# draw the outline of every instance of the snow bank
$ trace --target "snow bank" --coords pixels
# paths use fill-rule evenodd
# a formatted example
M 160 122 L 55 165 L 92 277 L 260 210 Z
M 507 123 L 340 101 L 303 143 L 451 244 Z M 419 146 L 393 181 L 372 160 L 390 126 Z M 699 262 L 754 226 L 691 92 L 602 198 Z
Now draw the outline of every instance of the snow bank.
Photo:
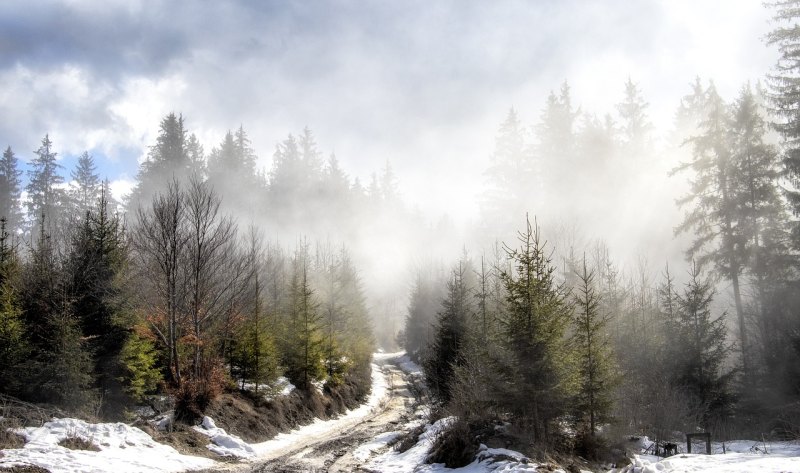
M 193 426 L 194 430 L 209 437 L 211 442 L 207 447 L 211 451 L 216 454 L 223 456 L 230 456 L 242 458 L 248 458 L 255 455 L 254 449 L 246 442 L 237 436 L 227 433 L 224 429 L 218 428 L 210 417 L 204 416 L 200 426 Z
M 275 396 L 287 396 L 297 388 L 285 376 L 281 376 L 271 385 L 264 385 L 262 383 L 259 387 L 264 396 L 267 400 L 271 400 Z M 256 387 L 255 383 L 245 383 L 242 385 L 242 389 L 254 392 Z
M 737 473 L 754 472 L 767 473 L 800 472 L 800 445 L 796 442 L 763 442 L 737 440 L 725 443 L 725 450 L 729 453 L 722 454 L 722 444 L 718 442 L 712 443 L 712 455 L 683 453 L 666 458 L 662 458 L 648 455 L 635 455 L 631 464 L 623 468 L 610 470 L 609 473 L 675 473 L 709 471 L 720 473 Z
M 405 452 L 389 451 L 378 456 L 366 463 L 365 469 L 371 471 L 380 471 L 384 473 L 443 473 L 447 472 L 470 473 L 502 473 L 511 472 L 538 473 L 539 465 L 531 462 L 521 453 L 507 449 L 491 448 L 482 445 L 475 461 L 461 468 L 454 469 L 448 468 L 441 464 L 424 464 L 437 435 L 449 426 L 456 418 L 448 417 L 429 424 L 419 438 L 417 443 Z M 364 456 L 368 457 L 371 452 L 386 444 L 395 432 L 391 432 L 379 436 L 369 443 L 360 447 L 354 452 L 354 456 L 363 461 Z M 564 473 L 563 470 L 554 470 L 554 473 Z M 379 445 L 373 449 L 373 445 Z
M 88 473 L 113 471 L 117 473 L 175 472 L 213 467 L 216 462 L 209 459 L 180 454 L 172 447 L 155 442 L 149 435 L 137 428 L 121 423 L 91 424 L 78 419 L 64 418 L 50 421 L 38 428 L 30 428 L 15 429 L 15 432 L 25 437 L 26 443 L 23 448 L 3 450 L 3 455 L 0 459 L 0 468 L 16 465 L 35 465 L 46 469 L 53 473 Z M 71 450 L 57 444 L 68 437 L 78 437 L 95 445 L 100 451 Z
M 204 417 L 201 426 L 194 426 L 195 430 L 209 437 L 211 442 L 207 447 L 211 451 L 222 456 L 233 456 L 245 459 L 252 459 L 300 443 L 309 441 L 315 438 L 357 422 L 372 412 L 386 395 L 387 391 L 387 382 L 379 367 L 372 364 L 372 391 L 366 402 L 357 408 L 347 411 L 336 419 L 326 420 L 318 419 L 309 425 L 303 426 L 288 433 L 280 433 L 272 439 L 261 443 L 250 444 L 238 437 L 227 433 L 224 429 L 217 427 L 210 417 Z
M 435 438 L 439 433 L 445 429 L 454 421 L 454 417 L 447 417 L 428 425 L 420 436 L 416 444 L 404 452 L 390 451 L 378 456 L 366 464 L 366 470 L 380 471 L 384 473 L 401 473 L 421 471 L 437 471 L 435 470 L 421 470 L 417 467 L 428 467 L 433 465 L 423 465 Z
M 398 431 L 392 431 L 390 432 L 386 432 L 379 435 L 369 442 L 361 445 L 353 451 L 353 457 L 359 461 L 363 462 L 370 458 L 376 451 L 382 449 L 402 435 L 402 432 Z
M 265 455 L 269 453 L 289 446 L 293 444 L 310 440 L 314 438 L 334 431 L 348 424 L 354 423 L 370 414 L 380 403 L 387 394 L 387 382 L 378 365 L 372 364 L 372 391 L 366 402 L 357 408 L 346 412 L 342 415 L 335 419 L 326 421 L 318 419 L 312 423 L 287 433 L 280 433 L 272 439 L 261 443 L 251 445 L 257 455 Z

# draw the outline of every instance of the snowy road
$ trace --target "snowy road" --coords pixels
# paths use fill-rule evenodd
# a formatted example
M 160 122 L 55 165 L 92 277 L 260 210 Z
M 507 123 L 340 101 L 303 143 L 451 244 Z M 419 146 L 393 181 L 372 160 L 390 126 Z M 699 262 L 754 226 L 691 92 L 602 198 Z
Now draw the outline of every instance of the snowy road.
M 379 365 L 386 380 L 386 395 L 375 410 L 367 415 L 359 418 L 334 423 L 330 429 L 295 439 L 289 444 L 272 448 L 246 464 L 226 465 L 211 471 L 246 472 L 260 473 L 265 472 L 346 472 L 371 471 L 360 468 L 371 458 L 390 448 L 383 442 L 375 442 L 376 437 L 390 438 L 398 431 L 406 430 L 420 423 L 415 412 L 417 401 L 415 388 L 408 376 L 394 364 L 395 360 L 392 356 L 376 356 L 374 363 Z

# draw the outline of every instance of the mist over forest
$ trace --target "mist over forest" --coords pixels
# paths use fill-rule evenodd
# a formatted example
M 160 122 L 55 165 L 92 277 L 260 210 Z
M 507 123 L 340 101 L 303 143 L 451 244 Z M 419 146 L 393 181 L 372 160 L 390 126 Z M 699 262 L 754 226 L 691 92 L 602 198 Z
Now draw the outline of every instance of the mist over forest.
M 174 399 L 174 420 L 195 424 L 223 393 L 269 390 L 284 379 L 298 389 L 344 399 L 337 408 L 354 408 L 372 389 L 373 353 L 402 351 L 421 367 L 436 415 L 457 419 L 437 458 L 449 465 L 470 463 L 477 447 L 469 436 L 492 425 L 510 424 L 509 445 L 600 461 L 627 435 L 646 435 L 663 448 L 679 432 L 713 432 L 721 441 L 767 434 L 779 440 L 800 438 L 800 273 L 800 192 L 798 2 L 569 2 L 445 2 L 266 4 L 222 3 L 189 10 L 172 4 L 52 2 L 24 8 L 16 1 L 1 6 L 0 125 L 0 273 L 0 395 L 110 420 L 131 419 L 133 408 L 163 394 Z

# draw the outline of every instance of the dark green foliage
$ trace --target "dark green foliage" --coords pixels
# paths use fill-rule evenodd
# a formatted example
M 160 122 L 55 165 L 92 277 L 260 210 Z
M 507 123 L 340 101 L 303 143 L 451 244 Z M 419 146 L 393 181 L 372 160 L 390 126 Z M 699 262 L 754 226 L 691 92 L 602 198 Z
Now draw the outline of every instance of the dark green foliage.
M 306 255 L 301 252 L 295 259 L 291 283 L 289 290 L 289 304 L 282 347 L 282 352 L 287 378 L 296 386 L 301 389 L 310 389 L 312 382 L 321 379 L 325 372 L 323 361 L 323 344 L 322 319 L 319 310 L 319 304 L 309 283 L 307 271 Z
M 22 364 L 27 358 L 29 352 L 25 337 L 25 328 L 22 322 L 22 312 L 17 292 L 7 274 L 7 279 L 0 284 L 0 392 L 13 395 L 19 395 L 24 377 L 22 369 Z
M 96 401 L 96 394 L 92 389 L 92 362 L 90 354 L 83 343 L 79 323 L 69 311 L 69 306 L 63 305 L 61 311 L 49 314 L 47 320 L 48 329 L 47 334 L 48 347 L 38 355 L 33 388 L 39 391 L 34 397 L 39 400 L 54 403 L 71 410 L 84 410 L 90 407 L 93 408 Z
M 610 315 L 600 312 L 600 301 L 595 288 L 595 273 L 587 269 L 586 260 L 584 256 L 582 271 L 578 274 L 579 282 L 574 299 L 575 305 L 573 342 L 575 343 L 578 371 L 578 390 L 575 407 L 581 424 L 588 428 L 588 435 L 593 436 L 598 425 L 608 421 L 612 406 L 612 396 L 615 380 L 613 355 L 611 351 L 607 332 Z
M 737 157 L 732 138 L 731 127 L 732 119 L 729 108 L 723 101 L 712 84 L 705 93 L 705 115 L 700 124 L 700 133 L 686 140 L 692 145 L 692 160 L 679 166 L 674 172 L 691 169 L 694 174 L 690 181 L 691 185 L 690 194 L 680 201 L 682 205 L 692 202 L 695 206 L 687 213 L 683 223 L 678 229 L 679 233 L 694 230 L 695 239 L 687 254 L 687 258 L 694 259 L 701 268 L 710 263 L 720 275 L 731 282 L 739 327 L 739 336 L 742 366 L 745 377 L 749 376 L 748 336 L 741 293 L 740 280 L 746 259 L 747 221 L 741 210 L 742 192 L 738 185 Z
M 694 398 L 703 411 L 703 419 L 706 428 L 712 419 L 719 419 L 729 414 L 732 401 L 729 385 L 733 374 L 725 369 L 725 362 L 730 350 L 726 337 L 726 331 L 722 316 L 716 317 L 711 316 L 711 306 L 714 296 L 714 290 L 710 281 L 702 276 L 694 264 L 690 273 L 690 279 L 681 296 L 677 298 L 679 316 L 677 319 L 676 338 L 667 342 L 680 347 L 673 381 L 676 385 L 681 386 Z
M 530 434 L 535 442 L 545 443 L 551 440 L 554 433 L 552 422 L 566 412 L 572 386 L 570 367 L 571 362 L 565 339 L 565 332 L 571 316 L 571 308 L 567 300 L 567 291 L 555 281 L 555 269 L 545 251 L 545 243 L 540 240 L 539 229 L 527 222 L 526 230 L 519 233 L 520 248 L 515 249 L 507 248 L 507 254 L 514 266 L 513 271 L 502 271 L 501 275 L 506 291 L 506 311 L 502 319 L 501 340 L 503 356 L 497 368 L 502 380 L 496 387 L 499 403 L 515 415 L 522 424 L 530 427 Z
M 427 358 L 427 351 L 433 340 L 434 328 L 437 313 L 444 295 L 442 288 L 444 285 L 431 273 L 426 274 L 418 273 L 412 289 L 405 325 L 404 336 L 404 348 L 411 359 L 418 363 Z
M 275 380 L 278 374 L 278 353 L 274 339 L 263 317 L 258 317 L 254 315 L 252 319 L 246 321 L 236 334 L 232 360 L 232 374 L 243 383 L 251 383 L 255 385 L 255 391 Z
M 94 367 L 92 371 L 95 386 L 100 394 L 102 401 L 101 412 L 105 415 L 112 412 L 121 412 L 121 407 L 126 404 L 124 383 L 125 373 L 120 358 L 122 349 L 126 344 L 131 324 L 130 315 L 125 310 L 126 295 L 123 288 L 127 259 L 127 245 L 125 241 L 124 230 L 118 216 L 109 213 L 106 187 L 100 189 L 99 200 L 86 212 L 74 237 L 65 267 L 66 287 L 71 303 L 72 311 L 79 319 L 81 331 L 86 340 L 85 344 L 92 356 Z
M 465 279 L 465 269 L 460 263 L 458 268 L 454 270 L 451 277 L 446 286 L 446 296 L 441 304 L 442 308 L 438 314 L 433 340 L 424 363 L 426 382 L 433 395 L 441 402 L 445 404 L 451 400 L 451 391 L 454 380 L 454 372 L 456 365 L 461 363 L 465 354 L 463 350 L 466 343 L 468 323 L 472 315 L 472 302 Z
M 21 197 L 21 179 L 22 171 L 18 169 L 18 159 L 9 145 L 3 153 L 0 163 L 0 217 L 6 218 L 7 231 L 13 234 L 18 230 L 22 230 L 24 221 L 22 213 L 20 197 Z

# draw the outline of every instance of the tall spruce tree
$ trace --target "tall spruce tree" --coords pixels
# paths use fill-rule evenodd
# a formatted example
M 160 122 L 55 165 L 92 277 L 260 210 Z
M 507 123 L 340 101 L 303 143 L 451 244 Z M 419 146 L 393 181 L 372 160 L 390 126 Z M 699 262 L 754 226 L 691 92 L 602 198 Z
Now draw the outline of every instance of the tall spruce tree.
M 611 412 L 614 377 L 614 361 L 607 331 L 610 314 L 600 313 L 600 301 L 595 286 L 595 272 L 588 270 L 584 254 L 582 269 L 578 274 L 577 292 L 574 296 L 575 308 L 573 338 L 575 345 L 578 367 L 579 386 L 577 396 L 576 410 L 582 423 L 588 428 L 588 435 L 594 436 L 599 424 L 607 421 Z
M 76 315 L 82 333 L 86 340 L 86 347 L 92 356 L 94 385 L 101 398 L 100 413 L 106 417 L 119 415 L 127 401 L 125 394 L 126 373 L 122 359 L 122 350 L 128 342 L 129 332 L 132 321 L 125 308 L 127 301 L 124 285 L 124 272 L 128 265 L 127 245 L 123 226 L 118 216 L 110 213 L 106 187 L 101 187 L 96 205 L 86 212 L 74 237 L 66 265 L 68 290 L 72 313 Z
M 171 182 L 176 181 L 180 182 L 184 181 L 193 174 L 200 174 L 201 170 L 195 168 L 191 159 L 187 142 L 187 132 L 183 116 L 170 113 L 161 120 L 159 132 L 155 144 L 151 146 L 145 161 L 141 163 L 137 177 L 137 184 L 128 197 L 128 212 L 134 212 L 141 206 L 147 206 L 153 197 L 166 189 Z
M 38 223 L 42 221 L 41 216 L 45 216 L 44 222 L 49 225 L 48 232 L 52 231 L 60 218 L 65 195 L 64 190 L 60 187 L 63 182 L 63 178 L 59 173 L 61 166 L 56 162 L 57 153 L 52 150 L 52 142 L 47 134 L 42 140 L 42 144 L 35 154 L 35 158 L 30 162 L 31 168 L 28 172 L 29 182 L 26 188 L 28 195 L 27 205 L 29 218 L 35 228 Z M 37 233 L 34 229 L 33 234 Z
M 694 230 L 695 240 L 687 252 L 687 258 L 696 260 L 699 267 L 711 264 L 720 275 L 731 282 L 738 324 L 740 355 L 745 380 L 749 378 L 750 370 L 749 341 L 740 280 L 746 262 L 747 221 L 739 205 L 741 197 L 737 185 L 738 177 L 732 141 L 731 126 L 732 119 L 729 108 L 718 94 L 712 84 L 706 92 L 705 119 L 701 122 L 699 133 L 686 141 L 692 145 L 692 159 L 676 168 L 673 172 L 692 170 L 690 194 L 678 202 L 683 205 L 690 203 L 694 205 L 687 213 L 682 224 L 677 228 L 678 233 Z
M 79 158 L 76 168 L 71 172 L 72 184 L 72 188 L 70 193 L 78 218 L 84 218 L 86 213 L 97 204 L 100 197 L 101 189 L 101 181 L 96 169 L 93 157 L 85 151 Z
M 499 232 L 503 235 L 513 230 L 513 222 L 505 216 L 521 215 L 524 211 L 526 204 L 532 201 L 537 189 L 537 181 L 540 177 L 535 168 L 528 143 L 526 143 L 524 128 L 518 117 L 517 112 L 512 108 L 503 122 L 495 139 L 495 146 L 492 156 L 492 163 L 485 173 L 488 186 L 481 204 L 482 219 L 487 225 L 486 231 Z
M 463 351 L 467 337 L 468 323 L 472 316 L 472 304 L 469 289 L 465 280 L 465 267 L 461 264 L 454 270 L 446 286 L 446 297 L 441 303 L 441 308 L 437 318 L 433 340 L 424 363 L 426 381 L 428 386 L 436 398 L 443 403 L 450 401 L 455 369 L 457 365 L 462 364 L 464 355 Z
M 25 328 L 23 324 L 21 304 L 18 286 L 19 282 L 19 265 L 15 250 L 11 243 L 9 234 L 6 230 L 6 218 L 0 218 L 0 392 L 12 395 L 19 395 L 24 382 L 23 363 L 29 354 L 25 336 Z
M 649 120 L 647 113 L 647 109 L 649 105 L 642 96 L 637 84 L 632 81 L 630 76 L 625 84 L 624 99 L 616 106 L 620 119 L 620 124 L 623 146 L 630 159 L 636 158 L 641 159 L 649 147 L 650 133 L 653 127 Z
M 774 71 L 769 77 L 769 83 L 771 103 L 777 119 L 773 125 L 783 138 L 783 163 L 788 182 L 785 194 L 795 216 L 800 215 L 800 105 L 800 97 L 797 92 L 800 88 L 800 26 L 800 0 L 777 0 L 772 3 L 774 21 L 777 26 L 767 36 L 767 44 L 777 45 L 780 55 Z M 793 241 L 796 249 L 800 247 L 800 220 L 795 218 L 793 224 Z
M 316 299 L 308 278 L 308 266 L 306 250 L 301 250 L 295 258 L 290 290 L 288 311 L 282 350 L 287 378 L 300 389 L 310 390 L 313 381 L 319 380 L 325 373 L 323 362 L 323 343 L 322 322 L 319 310 L 319 303 Z
M 523 422 L 530 425 L 532 440 L 537 443 L 551 442 L 554 431 L 553 422 L 566 411 L 573 384 L 571 368 L 571 356 L 565 342 L 566 329 L 571 319 L 571 309 L 566 288 L 557 283 L 555 277 L 556 268 L 552 264 L 538 227 L 526 220 L 526 229 L 519 233 L 520 248 L 506 247 L 507 257 L 513 265 L 513 270 L 500 272 L 506 292 L 506 309 L 502 322 L 501 344 L 506 356 L 497 368 L 502 380 L 498 385 L 500 403 Z
M 692 264 L 689 281 L 686 285 L 682 294 L 677 300 L 679 311 L 677 338 L 669 342 L 681 345 L 679 363 L 673 382 L 682 387 L 696 400 L 703 410 L 704 427 L 708 428 L 710 422 L 725 416 L 732 402 L 729 384 L 733 373 L 725 370 L 725 362 L 730 349 L 726 339 L 726 330 L 722 316 L 712 317 L 711 306 L 715 293 L 712 283 L 708 279 L 703 277 L 696 265 Z
M 6 218 L 6 230 L 12 235 L 23 229 L 23 217 L 21 207 L 21 179 L 22 171 L 18 169 L 18 159 L 9 145 L 3 153 L 0 163 L 0 217 Z

